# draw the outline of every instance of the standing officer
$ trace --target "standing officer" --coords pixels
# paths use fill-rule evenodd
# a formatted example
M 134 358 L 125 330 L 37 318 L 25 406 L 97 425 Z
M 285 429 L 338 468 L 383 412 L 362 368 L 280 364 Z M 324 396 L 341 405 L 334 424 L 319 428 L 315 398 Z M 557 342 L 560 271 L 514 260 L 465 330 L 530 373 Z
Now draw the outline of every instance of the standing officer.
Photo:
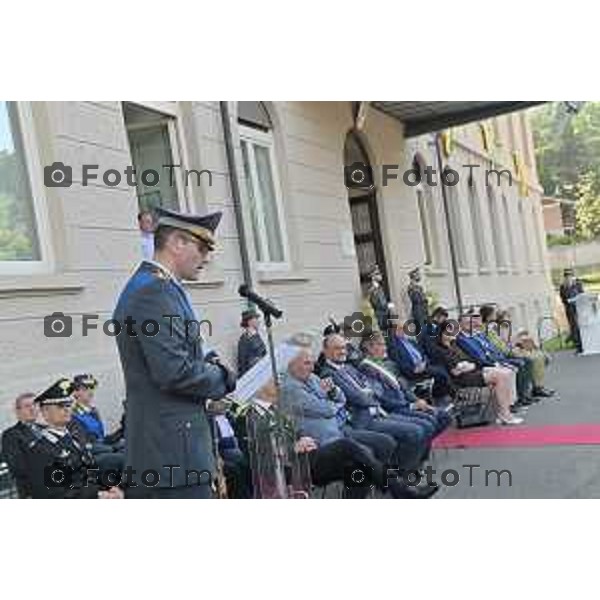
M 234 389 L 234 377 L 219 361 L 215 353 L 204 354 L 198 322 L 188 294 L 181 282 L 185 280 L 196 280 L 215 245 L 214 233 L 221 217 L 221 212 L 199 216 L 158 209 L 154 259 L 142 262 L 121 293 L 114 315 L 122 326 L 117 343 L 125 379 L 127 403 L 126 424 L 126 470 L 133 469 L 126 493 L 128 497 L 153 498 L 210 498 L 214 466 L 210 429 L 205 410 L 205 400 L 220 398 Z
M 428 319 L 428 300 L 424 289 L 421 284 L 421 275 L 420 270 L 418 267 L 409 272 L 409 283 L 407 291 L 411 304 L 411 318 L 419 324 L 421 332 Z
M 570 332 L 570 339 L 575 343 L 578 353 L 582 353 L 582 347 L 576 306 L 574 300 L 577 296 L 584 292 L 583 286 L 580 280 L 576 279 L 572 269 L 565 269 L 563 282 L 560 287 L 560 295 L 569 324 Z
M 30 478 L 24 463 L 25 457 L 30 443 L 36 438 L 39 428 L 36 423 L 37 409 L 34 401 L 35 393 L 22 393 L 15 399 L 15 410 L 17 418 L 17 423 L 4 431 L 1 438 L 1 444 L 2 456 L 7 462 L 9 469 L 15 480 L 19 498 L 31 497 Z
M 91 455 L 69 432 L 67 426 L 71 418 L 73 382 L 66 378 L 61 378 L 41 393 L 35 397 L 35 402 L 39 405 L 41 414 L 46 425 L 40 428 L 35 438 L 30 442 L 25 457 L 25 465 L 30 479 L 29 486 L 32 498 L 80 499 L 101 498 L 119 498 L 123 496 L 118 488 L 112 487 L 106 491 L 102 491 L 98 479 L 98 471 Z

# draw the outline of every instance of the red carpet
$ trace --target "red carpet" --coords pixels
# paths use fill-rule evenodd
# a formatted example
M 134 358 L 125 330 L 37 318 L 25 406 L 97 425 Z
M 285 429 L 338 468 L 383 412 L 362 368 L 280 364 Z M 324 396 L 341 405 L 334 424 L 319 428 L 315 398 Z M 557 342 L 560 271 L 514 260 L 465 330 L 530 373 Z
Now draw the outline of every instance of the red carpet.
M 434 448 L 506 447 L 533 447 L 569 445 L 600 445 L 600 424 L 572 424 L 570 425 L 514 426 L 507 427 L 491 426 L 460 430 L 456 429 L 448 430 L 437 438 L 433 444 Z

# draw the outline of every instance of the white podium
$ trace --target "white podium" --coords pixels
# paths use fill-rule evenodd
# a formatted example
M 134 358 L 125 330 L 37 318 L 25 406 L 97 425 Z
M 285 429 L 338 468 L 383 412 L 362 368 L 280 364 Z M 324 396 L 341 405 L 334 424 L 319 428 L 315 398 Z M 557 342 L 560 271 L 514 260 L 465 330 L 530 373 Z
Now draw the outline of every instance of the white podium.
M 600 353 L 600 303 L 597 294 L 589 293 L 581 293 L 573 299 L 577 312 L 577 316 L 582 345 L 583 355 L 587 355 Z

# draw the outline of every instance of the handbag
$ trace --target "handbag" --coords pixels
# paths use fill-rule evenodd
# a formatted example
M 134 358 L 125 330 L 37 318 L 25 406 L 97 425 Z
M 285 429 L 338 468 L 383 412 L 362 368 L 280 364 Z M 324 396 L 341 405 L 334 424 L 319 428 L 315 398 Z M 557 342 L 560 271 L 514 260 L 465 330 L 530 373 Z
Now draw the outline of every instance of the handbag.
M 486 425 L 493 421 L 495 412 L 494 408 L 495 400 L 495 394 L 494 390 L 487 387 L 466 387 L 457 389 L 455 400 L 454 417 L 458 428 L 462 428 Z

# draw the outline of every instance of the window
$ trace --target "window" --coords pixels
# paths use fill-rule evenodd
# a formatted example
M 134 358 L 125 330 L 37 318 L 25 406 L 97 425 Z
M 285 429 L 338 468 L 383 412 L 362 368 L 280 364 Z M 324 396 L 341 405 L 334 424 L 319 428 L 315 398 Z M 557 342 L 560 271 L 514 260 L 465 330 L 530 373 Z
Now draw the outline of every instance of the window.
M 465 268 L 468 266 L 466 254 L 464 234 L 460 203 L 460 199 L 455 187 L 447 186 L 447 193 L 449 220 L 449 226 L 452 232 L 453 241 L 455 250 L 457 263 L 460 268 Z
M 502 201 L 504 217 L 504 226 L 507 236 L 507 241 L 509 253 L 509 265 L 514 268 L 516 266 L 516 262 L 513 231 L 512 224 L 508 202 L 507 198 L 503 194 Z
M 531 254 L 530 250 L 530 246 L 527 233 L 527 219 L 528 221 L 527 215 L 524 210 L 524 203 L 523 199 L 519 199 L 519 219 L 521 224 L 521 228 L 523 249 L 523 256 L 525 269 L 527 269 L 531 266 L 532 262 Z
M 488 261 L 487 252 L 485 244 L 483 220 L 481 210 L 480 201 L 475 183 L 470 179 L 468 183 L 469 197 L 469 206 L 473 230 L 475 242 L 475 246 L 478 265 L 481 268 L 488 266 Z
M 257 102 L 240 102 L 238 115 L 243 167 L 253 235 L 256 258 L 261 268 L 285 268 L 289 266 L 287 239 L 283 215 L 281 194 L 276 166 L 271 120 L 264 104 Z
M 534 204 L 532 207 L 532 215 L 533 227 L 535 232 L 535 236 L 538 255 L 539 266 L 542 271 L 544 268 L 544 253 L 545 243 L 542 242 L 540 221 Z
M 32 273 L 44 270 L 45 266 L 43 261 L 47 258 L 47 252 L 40 242 L 48 237 L 39 229 L 46 223 L 42 218 L 42 200 L 44 196 L 44 189 L 38 177 L 32 178 L 32 174 L 41 173 L 41 168 L 33 150 L 34 142 L 32 130 L 32 118 L 29 104 L 23 103 L 0 101 L 0 270 L 5 273 Z
M 435 199 L 432 188 L 424 183 L 425 179 L 422 172 L 423 168 L 419 160 L 415 158 L 412 168 L 421 172 L 421 182 L 416 188 L 417 200 L 425 260 L 426 266 L 436 267 L 440 267 L 440 255 L 438 243 L 438 232 Z
M 492 234 L 492 239 L 494 250 L 496 265 L 498 268 L 502 268 L 506 266 L 506 262 L 501 233 L 501 229 L 502 227 L 497 204 L 494 192 L 491 186 L 486 186 L 486 187 Z
M 127 103 L 123 107 L 133 166 L 136 172 L 136 186 L 139 206 L 140 210 L 151 210 L 159 207 L 174 210 L 184 210 L 184 196 L 181 178 L 182 168 L 167 169 L 165 165 L 181 165 L 178 148 L 175 117 L 137 104 Z M 160 176 L 157 183 L 151 175 L 143 181 L 142 175 L 144 171 L 155 171 Z

